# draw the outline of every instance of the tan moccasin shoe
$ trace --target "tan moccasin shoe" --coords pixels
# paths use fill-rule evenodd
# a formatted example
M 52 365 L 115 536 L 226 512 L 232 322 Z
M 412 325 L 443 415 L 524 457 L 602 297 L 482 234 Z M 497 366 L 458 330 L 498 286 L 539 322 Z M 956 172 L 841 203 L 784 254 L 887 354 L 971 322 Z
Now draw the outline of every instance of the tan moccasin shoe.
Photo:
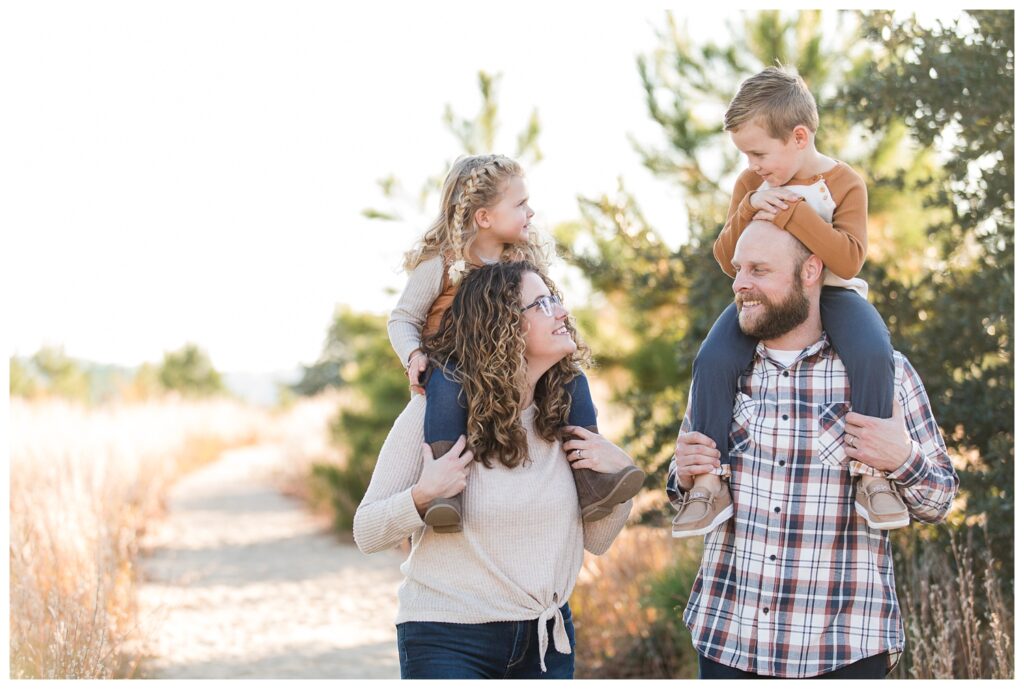
M 734 511 L 730 490 L 727 482 L 721 481 L 717 491 L 696 487 L 687 493 L 683 506 L 673 520 L 672 527 L 672 536 L 678 538 L 698 536 L 708 533 L 733 516 Z
M 860 516 L 865 519 L 870 527 L 882 530 L 898 528 L 909 525 L 909 513 L 900 495 L 886 478 L 867 475 L 860 475 L 856 481 L 857 485 L 855 496 L 855 509 Z

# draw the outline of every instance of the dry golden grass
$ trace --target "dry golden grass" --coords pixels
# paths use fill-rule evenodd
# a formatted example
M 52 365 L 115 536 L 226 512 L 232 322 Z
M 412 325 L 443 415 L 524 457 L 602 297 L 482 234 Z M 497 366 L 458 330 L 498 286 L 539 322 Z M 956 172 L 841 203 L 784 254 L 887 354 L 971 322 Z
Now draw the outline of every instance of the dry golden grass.
M 225 448 L 254 442 L 268 415 L 228 400 L 192 402 L 173 399 L 91 409 L 56 400 L 31 402 L 13 398 L 10 413 L 11 440 L 10 585 L 11 677 L 72 678 L 104 678 L 132 676 L 137 661 L 126 649 L 137 627 L 133 587 L 138 538 L 146 522 L 161 510 L 161 497 L 173 478 L 217 457 Z
M 682 614 L 700 558 L 700 542 L 673 540 L 666 528 L 632 526 L 623 530 L 607 553 L 599 557 L 587 554 L 571 602 L 577 636 L 576 658 L 577 678 L 670 678 L 695 676 L 695 656 L 682 620 Z
M 1006 601 L 993 555 L 976 528 L 958 532 L 951 532 L 951 547 L 915 538 L 901 539 L 897 567 L 898 589 L 907 638 L 906 658 L 897 667 L 896 676 L 918 679 L 1008 679 L 1014 677 L 1013 611 Z

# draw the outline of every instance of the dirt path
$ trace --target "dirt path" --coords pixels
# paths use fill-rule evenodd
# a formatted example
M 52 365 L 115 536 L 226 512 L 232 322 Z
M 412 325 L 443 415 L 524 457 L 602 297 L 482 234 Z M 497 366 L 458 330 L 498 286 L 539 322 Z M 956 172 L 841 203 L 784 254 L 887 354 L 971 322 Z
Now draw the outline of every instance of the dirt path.
M 391 678 L 399 677 L 394 624 L 402 556 L 397 552 L 364 556 L 352 545 L 342 543 L 327 531 L 327 523 L 309 514 L 298 500 L 281 495 L 271 484 L 270 473 L 280 460 L 278 447 L 266 445 L 227 452 L 220 460 L 182 479 L 171 491 L 167 518 L 155 526 L 144 539 L 139 601 L 148 658 L 143 667 L 146 676 L 164 678 Z

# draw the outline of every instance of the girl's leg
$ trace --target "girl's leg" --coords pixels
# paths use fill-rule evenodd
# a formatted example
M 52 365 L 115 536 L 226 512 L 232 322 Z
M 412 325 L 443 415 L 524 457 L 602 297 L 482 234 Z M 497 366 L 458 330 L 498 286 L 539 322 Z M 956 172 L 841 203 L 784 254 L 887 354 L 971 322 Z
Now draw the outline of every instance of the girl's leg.
M 733 302 L 724 310 L 703 342 L 693 363 L 690 402 L 691 430 L 699 432 L 711 438 L 720 452 L 720 461 L 723 467 L 729 466 L 729 449 L 728 442 L 732 421 L 732 413 L 739 377 L 752 361 L 757 341 L 743 333 L 739 326 L 737 309 Z
M 852 410 L 858 413 L 879 418 L 892 418 L 894 383 L 894 370 L 893 353 L 889 333 L 881 316 L 869 302 L 850 290 L 826 285 L 822 290 L 820 308 L 823 326 L 846 369 L 850 383 Z
M 425 388 L 426 406 L 424 425 L 424 439 L 430 446 L 435 460 L 449 451 L 461 435 L 466 434 L 468 415 L 465 397 L 461 385 L 453 379 L 450 372 L 444 369 L 432 368 L 427 371 L 427 380 Z M 432 501 L 425 512 L 424 521 L 434 528 L 435 533 L 454 533 L 462 531 L 462 494 L 448 498 L 439 498 Z
M 585 375 L 581 373 L 565 386 L 571 398 L 571 405 L 569 415 L 568 424 L 571 425 L 584 427 L 597 433 L 597 413 L 591 395 L 588 381 Z
M 646 474 L 639 467 L 631 466 L 613 474 L 600 473 L 586 468 L 572 469 L 583 520 L 588 522 L 600 520 L 612 512 L 615 506 L 629 500 L 641 490 Z M 584 428 L 594 433 L 598 432 L 596 410 L 591 397 L 588 379 L 581 373 L 565 387 L 571 396 L 571 403 L 568 424 Z M 563 441 L 573 438 L 573 434 L 563 433 Z M 568 456 L 569 462 L 574 461 L 571 451 Z
M 453 374 L 448 370 L 431 367 L 426 373 L 427 381 L 425 385 L 426 399 L 426 407 L 424 425 L 425 442 L 432 445 L 436 442 L 444 442 L 454 444 L 460 436 L 466 433 L 468 418 L 467 404 L 461 385 L 453 379 Z

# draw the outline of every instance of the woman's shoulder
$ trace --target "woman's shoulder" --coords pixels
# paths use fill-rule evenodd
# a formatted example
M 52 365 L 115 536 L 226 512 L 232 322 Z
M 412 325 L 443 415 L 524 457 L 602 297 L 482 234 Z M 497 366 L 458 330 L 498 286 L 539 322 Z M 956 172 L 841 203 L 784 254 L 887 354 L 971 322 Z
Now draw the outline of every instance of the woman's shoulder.
M 418 432 L 422 438 L 422 435 L 424 418 L 426 406 L 425 396 L 421 394 L 415 394 L 398 416 L 392 426 L 391 433 L 401 436 Z

